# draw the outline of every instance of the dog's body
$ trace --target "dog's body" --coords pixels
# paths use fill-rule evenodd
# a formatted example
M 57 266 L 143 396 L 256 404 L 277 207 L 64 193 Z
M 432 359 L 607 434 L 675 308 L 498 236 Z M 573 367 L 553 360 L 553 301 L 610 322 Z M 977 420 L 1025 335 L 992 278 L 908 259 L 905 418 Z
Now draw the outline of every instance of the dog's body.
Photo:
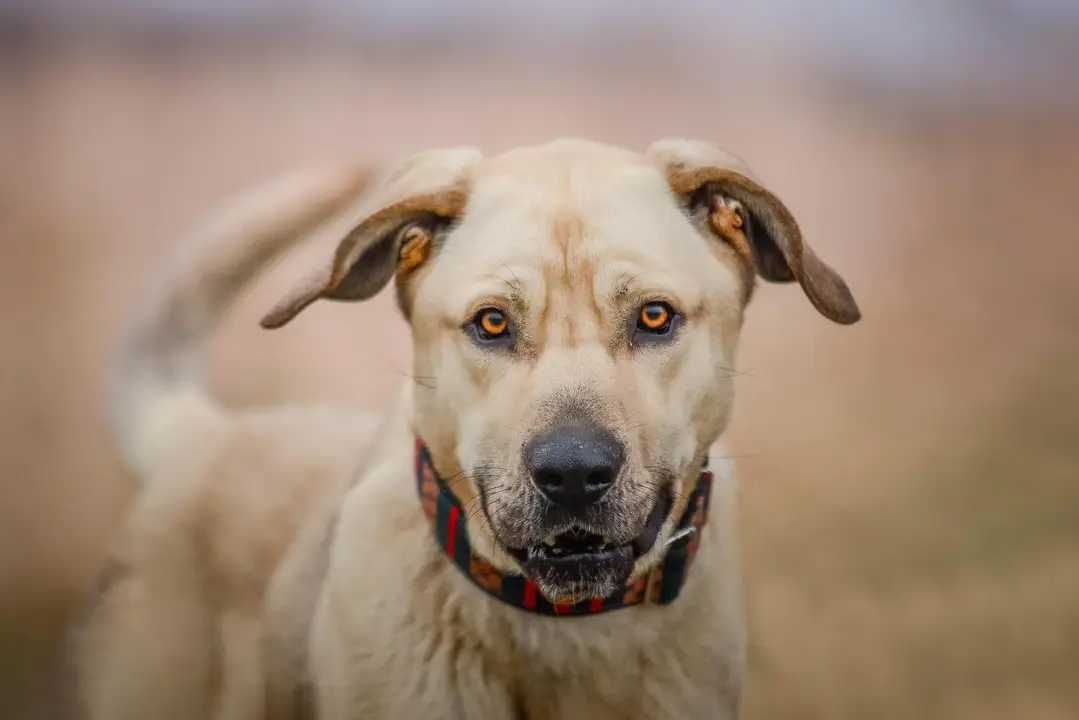
M 562 142 L 483 161 L 471 150 L 420 156 L 365 193 L 359 176 L 336 176 L 287 185 L 234 216 L 166 289 L 133 334 L 115 401 L 115 420 L 127 457 L 147 482 L 115 554 L 82 644 L 82 697 L 94 718 L 371 718 L 736 717 L 743 675 L 744 633 L 732 479 L 718 467 L 708 526 L 680 597 L 666 606 L 647 603 L 586 618 L 543 617 L 501 602 L 478 589 L 439 551 L 413 479 L 415 436 L 420 435 L 469 513 L 472 546 L 499 570 L 531 577 L 550 600 L 574 601 L 607 594 L 660 563 L 701 462 L 727 422 L 730 404 L 729 370 L 754 269 L 799 280 L 818 309 L 845 323 L 857 317 L 844 285 L 802 245 L 795 225 L 730 157 L 704 144 L 666 143 L 644 157 L 583 142 Z M 414 330 L 417 375 L 437 384 L 409 388 L 387 420 L 320 410 L 227 411 L 204 393 L 191 370 L 199 348 L 225 305 L 257 267 L 291 242 L 336 216 L 361 221 L 338 249 L 332 269 L 277 308 L 265 323 L 281 325 L 317 297 L 363 299 L 397 276 L 399 301 Z M 595 462 L 612 469 L 601 490 L 571 508 L 563 495 L 574 469 L 551 488 L 549 457 L 530 448 L 553 431 L 577 433 L 567 447 L 617 448 Z M 605 542 L 567 570 L 543 548 L 583 529 Z M 500 270 L 507 271 L 469 297 L 463 290 Z M 645 284 L 630 263 L 663 270 Z M 740 229 L 753 220 L 764 229 L 756 239 Z M 648 323 L 669 311 L 673 318 L 657 330 Z M 706 190 L 704 220 L 691 211 Z M 621 324 L 623 302 L 631 303 L 628 331 Z M 650 314 L 632 323 L 639 304 Z M 614 196 L 595 190 L 621 184 Z M 510 285 L 506 300 L 492 288 Z

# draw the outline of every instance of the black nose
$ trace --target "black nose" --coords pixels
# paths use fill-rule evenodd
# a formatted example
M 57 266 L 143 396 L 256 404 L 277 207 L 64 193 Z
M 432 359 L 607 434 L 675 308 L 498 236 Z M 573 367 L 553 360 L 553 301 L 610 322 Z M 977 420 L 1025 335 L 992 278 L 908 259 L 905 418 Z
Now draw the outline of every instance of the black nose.
M 540 433 L 527 444 L 524 451 L 524 461 L 535 485 L 551 502 L 571 510 L 579 510 L 599 500 L 615 482 L 624 460 L 624 446 L 608 431 L 594 424 L 559 425 Z

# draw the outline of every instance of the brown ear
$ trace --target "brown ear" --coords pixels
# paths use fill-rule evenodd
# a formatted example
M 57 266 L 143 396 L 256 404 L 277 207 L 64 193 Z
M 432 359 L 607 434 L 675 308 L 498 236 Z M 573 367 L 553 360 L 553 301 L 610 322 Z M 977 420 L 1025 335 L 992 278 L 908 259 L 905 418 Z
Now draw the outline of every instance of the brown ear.
M 662 163 L 672 190 L 680 196 L 707 202 L 710 209 L 727 198 L 737 201 L 745 212 L 745 229 L 757 273 L 766 280 L 777 282 L 797 280 L 812 303 L 824 315 L 837 323 L 852 324 L 862 317 L 853 296 L 842 277 L 819 258 L 804 241 L 797 223 L 785 205 L 771 192 L 758 183 L 741 160 L 712 145 L 693 141 L 665 140 L 653 145 L 648 152 Z
M 339 242 L 330 266 L 317 271 L 279 302 L 260 322 L 264 328 L 282 327 L 314 301 L 324 299 L 355 301 L 367 299 L 378 293 L 394 276 L 407 274 L 422 264 L 430 254 L 437 228 L 462 215 L 467 202 L 468 171 L 479 158 L 478 152 L 470 149 L 430 152 L 414 158 L 386 179 L 367 204 L 377 207 Z

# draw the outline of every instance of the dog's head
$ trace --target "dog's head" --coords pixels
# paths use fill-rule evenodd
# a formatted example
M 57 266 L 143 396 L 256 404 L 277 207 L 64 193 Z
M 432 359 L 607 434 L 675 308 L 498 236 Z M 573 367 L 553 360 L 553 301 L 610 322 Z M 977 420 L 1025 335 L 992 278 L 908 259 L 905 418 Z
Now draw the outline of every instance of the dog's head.
M 643 155 L 582 141 L 561 141 L 485 159 L 471 149 L 421 154 L 386 179 L 371 197 L 371 212 L 339 245 L 331 269 L 284 301 L 264 322 L 273 327 L 284 323 L 317 297 L 354 300 L 370 297 L 396 276 L 399 302 L 412 327 L 415 357 L 414 428 L 430 447 L 436 467 L 469 509 L 473 547 L 500 568 L 524 571 L 553 602 L 608 595 L 659 561 L 708 450 L 727 423 L 732 403 L 734 358 L 744 310 L 758 275 L 772 281 L 798 281 L 813 304 L 826 316 L 842 324 L 857 321 L 859 312 L 843 280 L 811 252 L 786 206 L 754 179 L 741 161 L 706 143 L 675 140 L 658 142 Z

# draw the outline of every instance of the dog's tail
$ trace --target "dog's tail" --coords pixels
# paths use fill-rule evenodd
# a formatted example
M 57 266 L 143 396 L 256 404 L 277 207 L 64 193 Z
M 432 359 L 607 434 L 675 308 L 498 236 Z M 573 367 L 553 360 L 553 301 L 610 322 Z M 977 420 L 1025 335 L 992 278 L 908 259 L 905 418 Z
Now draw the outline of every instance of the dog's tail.
M 142 477 L 171 437 L 193 416 L 215 415 L 221 411 L 201 383 L 200 365 L 207 340 L 230 303 L 238 296 L 248 280 L 277 255 L 356 202 L 367 183 L 367 172 L 353 170 L 313 173 L 285 178 L 245 197 L 196 235 L 196 242 L 186 243 L 167 274 L 153 287 L 149 299 L 125 339 L 109 385 L 110 421 L 125 459 Z

